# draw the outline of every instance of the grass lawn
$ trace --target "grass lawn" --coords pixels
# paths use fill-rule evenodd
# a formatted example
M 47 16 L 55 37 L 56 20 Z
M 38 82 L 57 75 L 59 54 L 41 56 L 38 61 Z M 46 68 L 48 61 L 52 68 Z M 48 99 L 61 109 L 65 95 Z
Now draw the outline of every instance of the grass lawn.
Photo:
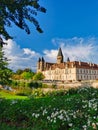
M 7 90 L 0 90 L 0 98 L 11 99 L 27 99 L 28 97 L 27 96 L 23 96 L 15 95 L 15 94 L 10 92 Z

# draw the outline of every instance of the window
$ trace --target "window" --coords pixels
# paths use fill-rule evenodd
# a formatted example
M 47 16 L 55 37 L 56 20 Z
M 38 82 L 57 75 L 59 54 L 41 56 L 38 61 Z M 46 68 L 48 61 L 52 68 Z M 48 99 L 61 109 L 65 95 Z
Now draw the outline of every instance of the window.
M 79 70 L 77 68 L 77 73 L 79 73 Z
M 68 74 L 68 69 L 65 69 L 65 74 Z
M 70 68 L 69 73 L 71 73 L 71 69 Z

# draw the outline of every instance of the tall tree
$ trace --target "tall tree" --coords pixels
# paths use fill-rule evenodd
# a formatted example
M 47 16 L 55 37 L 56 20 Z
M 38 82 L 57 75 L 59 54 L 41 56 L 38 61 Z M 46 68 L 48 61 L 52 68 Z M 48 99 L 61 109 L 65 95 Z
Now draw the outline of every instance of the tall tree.
M 44 73 L 39 72 L 37 73 L 33 76 L 34 81 L 35 80 L 42 80 L 46 77 L 42 74 Z
M 33 79 L 34 73 L 30 72 L 23 72 L 21 75 L 22 78 L 28 80 L 29 79 Z
M 26 22 L 27 21 L 32 22 L 35 26 L 37 31 L 41 33 L 43 32 L 41 28 L 40 27 L 39 23 L 34 16 L 36 16 L 38 12 L 38 11 L 43 12 L 44 12 L 45 14 L 46 10 L 44 7 L 40 6 L 38 2 L 40 1 L 38 0 L 1 0 L 0 3 L 0 34 L 2 34 L 6 39 L 11 38 L 12 38 L 8 33 L 5 28 L 5 26 L 7 26 L 11 27 L 11 24 L 12 22 L 16 24 L 15 25 L 24 30 L 29 34 L 30 34 L 30 30 Z
M 9 84 L 10 80 L 10 79 L 12 72 L 8 67 L 8 60 L 4 55 L 4 53 L 1 46 L 0 47 L 0 84 L 4 85 Z

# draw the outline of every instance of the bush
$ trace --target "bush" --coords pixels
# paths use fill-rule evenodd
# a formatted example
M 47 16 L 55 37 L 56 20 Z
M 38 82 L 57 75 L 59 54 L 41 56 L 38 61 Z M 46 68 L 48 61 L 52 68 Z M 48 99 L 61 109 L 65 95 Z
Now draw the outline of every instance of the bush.
M 12 80 L 11 86 L 14 88 L 18 86 L 18 82 L 14 80 Z
M 32 92 L 32 96 L 30 97 L 41 97 L 45 96 L 45 94 L 43 90 L 39 88 L 38 89 L 34 89 Z
M 36 88 L 41 88 L 42 87 L 42 83 L 41 82 L 31 81 L 30 82 L 24 81 L 17 81 L 13 80 L 11 84 L 12 87 L 15 88 L 25 87 Z
M 23 96 L 30 96 L 32 93 L 32 89 L 27 87 L 25 87 L 21 89 L 18 89 L 18 93 L 17 91 L 16 95 Z
M 47 88 L 50 87 L 46 84 L 43 84 L 42 82 L 42 88 Z

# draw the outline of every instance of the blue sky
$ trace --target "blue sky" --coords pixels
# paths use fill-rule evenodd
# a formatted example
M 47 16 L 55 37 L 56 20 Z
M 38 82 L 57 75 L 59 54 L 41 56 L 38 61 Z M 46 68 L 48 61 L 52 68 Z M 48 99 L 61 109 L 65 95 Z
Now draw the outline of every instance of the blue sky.
M 12 69 L 16 70 L 19 68 L 24 68 L 28 67 L 34 69 L 32 70 L 36 70 L 36 63 L 38 59 L 38 57 L 44 56 L 45 60 L 49 62 L 56 62 L 56 57 L 58 50 L 59 47 L 61 47 L 65 58 L 64 57 L 65 62 L 67 57 L 68 57 L 72 60 L 78 60 L 90 62 L 98 63 L 97 55 L 98 49 L 97 51 L 98 37 L 98 0 L 55 0 L 57 1 L 49 0 L 39 0 L 39 3 L 47 9 L 47 13 L 46 14 L 42 13 L 39 12 L 37 17 L 36 18 L 39 22 L 44 32 L 43 34 L 38 33 L 35 29 L 34 25 L 30 23 L 28 23 L 30 28 L 31 28 L 31 33 L 32 34 L 28 35 L 23 30 L 19 29 L 13 25 L 13 27 L 11 28 L 7 28 L 8 32 L 15 38 L 12 40 L 8 39 L 8 45 L 4 47 L 6 55 L 11 59 L 10 66 Z

